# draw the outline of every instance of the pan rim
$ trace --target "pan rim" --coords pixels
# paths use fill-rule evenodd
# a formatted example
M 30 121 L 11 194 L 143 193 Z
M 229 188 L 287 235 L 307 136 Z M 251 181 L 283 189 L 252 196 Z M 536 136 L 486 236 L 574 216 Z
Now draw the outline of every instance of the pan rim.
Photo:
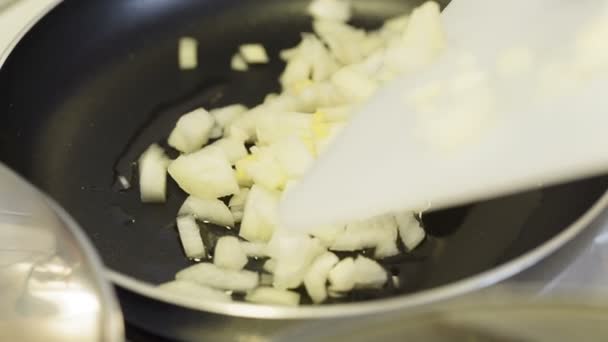
M 578 218 L 557 235 L 535 248 L 499 266 L 455 282 L 410 294 L 364 302 L 315 306 L 302 306 L 294 308 L 234 302 L 203 302 L 179 296 L 159 290 L 156 285 L 126 275 L 104 266 L 106 278 L 116 285 L 150 299 L 198 311 L 235 317 L 263 319 L 287 319 L 291 320 L 302 319 L 341 318 L 367 315 L 414 308 L 452 298 L 491 286 L 522 272 L 550 255 L 579 235 L 608 207 L 608 189 L 596 202 Z M 0 68 L 17 45 L 30 29 L 49 12 L 63 1 L 55 0 L 43 8 L 26 22 L 7 46 L 0 50 Z M 74 220 L 68 220 L 67 224 L 78 231 L 83 231 Z
M 368 315 L 415 308 L 449 299 L 491 286 L 518 274 L 541 261 L 575 238 L 592 224 L 608 206 L 608 189 L 593 205 L 571 224 L 558 234 L 537 247 L 501 265 L 469 277 L 437 287 L 409 294 L 363 302 L 314 306 L 284 307 L 236 302 L 205 302 L 164 292 L 155 285 L 144 281 L 139 280 L 106 267 L 106 275 L 114 284 L 148 298 L 194 310 L 228 316 L 246 318 L 269 319 L 286 319 L 290 320 L 299 319 L 340 318 Z
M 27 33 L 45 16 L 52 10 L 60 4 L 64 0 L 50 0 L 46 5 L 41 7 L 36 13 L 25 20 L 23 24 L 5 47 L 0 47 L 0 67 L 1 69 L 7 59 L 18 44 Z M 12 10 L 9 7 L 7 10 L 8 11 Z M 22 13 L 20 15 L 26 15 L 28 14 Z

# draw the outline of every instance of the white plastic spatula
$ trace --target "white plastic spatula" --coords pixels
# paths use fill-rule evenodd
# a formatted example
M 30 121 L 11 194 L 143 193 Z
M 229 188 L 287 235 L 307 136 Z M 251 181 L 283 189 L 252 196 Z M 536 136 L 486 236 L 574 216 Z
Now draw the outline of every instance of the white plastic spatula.
M 509 1 L 453 0 L 442 14 L 446 36 L 446 48 L 440 58 L 425 69 L 398 79 L 383 87 L 363 105 L 343 132 L 298 185 L 286 193 L 280 212 L 283 225 L 293 228 L 308 228 L 328 223 L 351 221 L 395 210 L 439 208 L 600 173 L 608 170 L 608 20 L 607 2 L 601 0 L 513 0 Z

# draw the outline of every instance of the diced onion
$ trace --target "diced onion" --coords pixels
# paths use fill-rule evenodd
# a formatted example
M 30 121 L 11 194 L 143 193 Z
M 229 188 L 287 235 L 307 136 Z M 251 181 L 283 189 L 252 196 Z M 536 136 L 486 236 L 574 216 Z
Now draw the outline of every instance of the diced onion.
M 358 288 L 378 288 L 383 286 L 386 282 L 388 278 L 387 272 L 382 268 L 382 266 L 375 261 L 371 259 L 359 255 L 354 261 L 355 277 L 355 286 Z
M 231 212 L 235 222 L 241 222 L 243 217 L 245 204 L 247 196 L 249 192 L 249 188 L 241 188 L 238 194 L 232 196 L 229 202 L 228 207 Z
M 300 295 L 295 292 L 286 290 L 282 290 L 270 287 L 259 287 L 246 295 L 245 300 L 253 303 L 264 304 L 278 305 L 293 306 L 298 306 L 300 299 Z
M 181 116 L 168 139 L 168 144 L 181 152 L 188 153 L 193 152 L 199 149 L 205 144 L 207 143 L 210 134 L 214 126 L 214 120 L 210 113 L 201 107 L 195 110 Z
M 329 247 L 334 244 L 336 238 L 342 234 L 345 230 L 345 226 L 341 225 L 327 225 L 323 226 L 320 226 L 310 230 L 309 233 L 313 236 L 319 239 L 324 246 Z
M 219 125 L 215 124 L 211 130 L 209 134 L 209 139 L 217 139 L 223 136 L 223 130 Z
M 196 152 L 189 154 L 180 156 L 169 165 L 168 172 L 183 190 L 192 195 L 202 198 L 217 198 L 238 193 L 239 189 L 237 181 L 233 170 L 228 159 L 220 149 L 214 148 L 204 148 Z
M 324 249 L 318 240 L 303 234 L 290 234 L 281 232 L 277 232 L 272 237 L 267 246 L 267 252 L 269 256 L 276 260 L 276 265 L 273 272 L 274 278 L 273 285 L 278 288 L 285 289 L 292 289 L 300 286 L 310 266 L 315 258 L 320 254 L 324 252 Z
M 241 247 L 245 254 L 250 257 L 266 257 L 267 255 L 267 250 L 266 252 L 267 247 L 265 243 L 255 242 L 241 241 Z
M 330 249 L 338 251 L 352 251 L 375 247 L 380 249 L 378 257 L 392 256 L 393 247 L 396 250 L 395 240 L 397 239 L 397 224 L 394 218 L 390 215 L 383 215 L 366 220 L 349 223 L 344 231 L 336 237 Z
M 277 161 L 285 172 L 287 177 L 296 179 L 302 177 L 312 164 L 314 161 L 314 156 L 301 138 L 295 137 L 291 137 L 272 145 Z
M 231 236 L 225 236 L 218 239 L 215 247 L 213 259 L 214 264 L 221 268 L 233 270 L 240 270 L 247 264 L 248 260 L 247 256 L 243 250 L 239 241 L 238 238 Z
M 333 84 L 346 96 L 353 99 L 355 101 L 359 101 L 364 100 L 371 96 L 377 89 L 378 85 L 375 81 L 367 77 L 362 73 L 351 67 L 344 67 L 334 74 L 331 79 Z
M 267 145 L 284 140 L 292 136 L 303 138 L 310 137 L 312 134 L 312 130 L 313 118 L 311 114 L 294 112 L 288 113 L 280 113 L 268 112 L 260 115 L 257 121 L 256 134 L 259 144 L 263 145 Z
M 223 107 L 214 109 L 209 112 L 214 117 L 215 121 L 220 127 L 225 128 L 231 123 L 242 115 L 247 111 L 247 107 L 241 104 L 235 104 Z
M 234 227 L 235 223 L 230 210 L 222 201 L 215 199 L 206 199 L 193 196 L 189 196 L 184 202 L 178 211 L 178 215 L 191 215 L 202 221 L 206 221 L 223 226 Z
M 177 226 L 181 242 L 184 249 L 185 255 L 189 258 L 203 258 L 206 256 L 204 243 L 201 237 L 199 228 L 192 216 L 177 217 Z
M 280 193 L 270 190 L 258 185 L 254 185 L 251 189 L 247 197 L 244 214 L 239 233 L 240 236 L 250 241 L 267 242 L 272 236 L 276 226 L 278 217 L 278 205 L 280 197 Z
M 249 68 L 247 63 L 239 53 L 235 53 L 237 54 L 234 54 L 231 60 L 231 68 L 236 71 L 247 71 Z
M 226 156 L 231 164 L 235 164 L 239 160 L 247 156 L 247 151 L 243 142 L 233 138 L 223 138 L 216 141 L 209 146 L 214 146 L 220 148 Z
M 411 16 L 400 16 L 386 21 L 379 30 L 367 31 L 346 24 L 352 13 L 351 0 L 312 0 L 307 10 L 313 18 L 313 33 L 303 33 L 299 45 L 279 52 L 286 65 L 279 79 L 281 92 L 267 94 L 262 103 L 249 109 L 241 104 L 233 104 L 208 111 L 200 108 L 181 116 L 168 137 L 168 144 L 182 154 L 171 162 L 157 144 L 150 146 L 139 159 L 140 190 L 142 202 L 164 202 L 166 197 L 166 172 L 189 196 L 178 211 L 177 228 L 186 256 L 196 259 L 206 258 L 207 252 L 196 220 L 231 227 L 240 222 L 239 236 L 221 236 L 213 249 L 213 263 L 198 263 L 177 273 L 176 280 L 159 286 L 163 291 L 205 299 L 230 300 L 229 291 L 246 293 L 245 300 L 254 303 L 296 306 L 300 301 L 300 294 L 288 290 L 304 288 L 314 304 L 346 296 L 353 289 L 379 289 L 389 280 L 398 288 L 398 278 L 391 275 L 376 261 L 400 254 L 400 243 L 409 252 L 424 240 L 425 232 L 410 210 L 339 224 L 314 227 L 304 231 L 290 231 L 278 223 L 278 207 L 282 198 L 304 175 L 344 128 L 361 103 L 373 95 L 378 87 L 398 76 L 419 71 L 437 59 L 445 46 L 446 38 L 437 4 L 430 1 L 415 9 Z M 262 44 L 242 44 L 229 62 L 233 70 L 245 71 L 255 64 L 269 63 L 269 55 Z M 470 85 L 477 75 L 468 67 L 468 73 L 458 73 L 451 87 L 472 89 L 465 94 L 460 91 L 455 95 L 471 97 L 469 107 L 486 104 L 478 95 L 484 84 L 478 81 L 474 89 Z M 508 54 L 496 65 L 503 76 L 524 72 L 530 63 L 528 56 L 520 51 Z M 404 100 L 423 111 L 446 92 L 431 83 Z M 179 64 L 181 69 L 192 69 L 198 67 L 196 39 L 185 37 L 179 41 Z M 586 72 L 588 65 L 596 66 L 597 58 L 592 56 L 595 40 L 580 37 L 586 52 L 580 56 L 578 68 Z M 250 258 L 266 258 L 261 274 L 246 270 Z M 440 127 L 427 127 L 436 135 L 451 136 L 455 123 L 451 122 Z M 355 255 L 341 260 L 329 250 L 351 252 Z M 373 248 L 373 259 L 361 250 Z M 454 109 L 475 114 L 467 107 Z
M 264 263 L 263 267 L 264 271 L 268 272 L 269 273 L 274 273 L 274 272 L 276 268 L 276 260 L 270 259 L 269 259 Z
M 426 235 L 424 229 L 420 226 L 419 222 L 415 218 L 413 212 L 404 212 L 398 213 L 394 216 L 397 222 L 399 228 L 399 234 L 402 241 L 404 245 L 407 249 L 411 251 L 421 243 L 424 239 Z
M 353 258 L 348 257 L 342 260 L 335 265 L 330 271 L 328 275 L 328 278 L 331 285 L 330 288 L 331 291 L 344 292 L 350 291 L 354 288 L 357 277 L 356 270 Z
M 344 22 L 349 20 L 351 16 L 351 5 L 350 0 L 313 0 L 309 6 L 308 10 L 310 14 L 314 19 L 333 20 L 340 21 Z
M 183 37 L 179 39 L 178 48 L 178 60 L 179 68 L 183 70 L 188 70 L 197 68 L 198 64 L 198 43 L 196 39 L 189 37 Z
M 326 283 L 328 275 L 330 271 L 339 261 L 338 257 L 334 254 L 330 252 L 326 252 L 317 257 L 309 269 L 304 279 L 304 284 L 307 291 L 314 303 L 322 303 L 327 297 Z
M 264 64 L 269 62 L 269 59 L 265 49 L 262 44 L 244 44 L 240 46 L 239 51 L 241 55 L 246 62 L 250 64 Z
M 251 161 L 248 166 L 245 167 L 244 171 L 251 179 L 256 184 L 258 184 L 268 189 L 274 190 L 278 190 L 283 187 L 287 179 L 287 174 L 277 159 L 274 150 L 267 148 L 261 148 L 254 151 Z
M 222 291 L 188 281 L 183 281 L 175 280 L 159 285 L 159 289 L 169 293 L 186 296 L 190 298 L 197 298 L 203 300 L 232 301 L 229 295 Z
M 138 163 L 139 170 L 140 197 L 142 202 L 165 202 L 166 196 L 166 180 L 167 166 L 169 161 L 161 147 L 156 144 L 152 144 L 141 156 Z
M 259 278 L 257 273 L 245 270 L 234 271 L 220 268 L 213 264 L 209 263 L 199 263 L 179 271 L 176 275 L 176 280 L 190 281 L 202 285 L 218 289 L 229 290 L 240 292 L 244 292 L 253 289 L 258 286 L 258 282 Z

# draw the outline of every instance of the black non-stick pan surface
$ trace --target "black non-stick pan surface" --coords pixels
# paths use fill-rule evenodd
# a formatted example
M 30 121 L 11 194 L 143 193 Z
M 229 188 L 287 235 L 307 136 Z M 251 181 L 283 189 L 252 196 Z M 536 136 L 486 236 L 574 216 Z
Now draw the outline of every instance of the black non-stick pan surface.
M 167 205 L 140 204 L 137 186 L 127 191 L 119 191 L 115 184 L 117 174 L 127 175 L 135 186 L 137 182 L 132 163 L 151 142 L 164 142 L 179 115 L 200 106 L 209 109 L 235 103 L 251 106 L 259 103 L 267 93 L 280 90 L 276 79 L 284 66 L 277 53 L 298 43 L 301 32 L 311 31 L 311 19 L 305 15 L 306 0 L 183 0 L 179 1 L 133 0 L 71 1 L 62 3 L 35 26 L 18 45 L 0 71 L 0 159 L 52 196 L 72 214 L 90 237 L 108 268 L 153 284 L 171 280 L 177 271 L 191 264 L 184 256 L 173 224 L 177 209 L 186 196 L 173 181 L 169 181 L 169 196 Z M 447 284 L 490 269 L 538 246 L 567 227 L 580 216 L 607 190 L 608 177 L 603 176 L 426 214 L 422 220 L 430 237 L 413 253 L 385 261 L 388 270 L 401 277 L 402 287 L 355 294 L 343 300 L 368 299 L 408 293 Z M 404 13 L 421 2 L 392 0 L 355 0 L 355 25 L 369 28 L 376 27 L 386 18 Z M 244 72 L 231 71 L 229 61 L 239 45 L 247 42 L 262 42 L 268 50 L 273 62 Z M 179 71 L 177 64 L 177 41 L 182 36 L 193 36 L 199 40 L 199 67 L 192 71 Z M 210 243 L 217 229 L 204 227 L 206 240 Z

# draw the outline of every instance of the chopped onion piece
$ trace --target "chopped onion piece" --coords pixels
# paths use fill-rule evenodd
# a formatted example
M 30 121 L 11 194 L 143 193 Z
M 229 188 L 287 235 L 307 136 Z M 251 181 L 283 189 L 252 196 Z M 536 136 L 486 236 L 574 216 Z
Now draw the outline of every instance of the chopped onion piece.
M 280 193 L 275 191 L 270 190 L 258 185 L 254 185 L 251 189 L 247 197 L 244 214 L 239 233 L 239 235 L 249 241 L 267 242 L 272 236 L 276 226 L 278 217 L 278 205 L 280 197 Z
M 285 92 L 275 97 L 272 97 L 266 100 L 262 106 L 264 113 L 280 113 L 297 112 L 297 102 L 295 98 L 291 95 Z
M 319 120 L 327 122 L 343 122 L 348 120 L 352 114 L 355 106 L 349 105 L 340 105 L 342 106 L 327 107 L 319 108 L 315 115 L 320 116 Z
M 335 292 L 346 292 L 351 290 L 354 288 L 357 277 L 356 270 L 353 258 L 348 257 L 342 260 L 335 265 L 330 271 L 328 275 L 328 278 L 331 285 L 329 289 Z
M 376 218 L 373 229 L 377 231 L 377 237 L 374 255 L 375 259 L 380 259 L 397 255 L 399 251 L 397 244 L 398 232 L 398 226 L 395 218 L 391 215 L 383 215 Z
M 378 257 L 392 256 L 397 247 L 395 241 L 397 238 L 397 224 L 394 218 L 390 215 L 382 215 L 365 220 L 353 222 L 347 225 L 343 233 L 339 234 L 336 238 L 330 249 L 338 251 L 352 251 L 375 247 L 378 249 Z
M 269 62 L 269 59 L 265 49 L 262 44 L 244 44 L 240 46 L 239 51 L 241 55 L 246 62 L 250 64 L 264 64 Z
M 296 86 L 304 82 L 308 81 L 312 70 L 312 66 L 309 60 L 303 57 L 295 57 L 288 62 L 285 69 L 280 77 L 280 82 L 283 88 L 288 88 Z
M 314 303 L 322 303 L 327 297 L 326 285 L 329 272 L 339 261 L 338 257 L 334 253 L 326 252 L 316 258 L 307 273 L 304 279 L 304 284 L 307 291 Z
M 400 234 L 403 243 L 409 252 L 410 251 L 417 247 L 424 239 L 426 235 L 424 230 L 419 226 L 412 226 L 407 231 Z
M 354 224 L 349 224 L 343 232 L 335 238 L 334 242 L 330 247 L 331 250 L 338 251 L 355 251 L 375 247 L 377 243 L 377 233 L 373 230 L 371 226 L 367 229 L 353 229 Z
M 230 290 L 238 292 L 244 292 L 253 289 L 258 286 L 258 282 L 259 278 L 257 273 L 251 271 L 243 270 L 238 271 L 222 269 L 211 263 L 198 263 L 180 271 L 176 275 L 176 280 L 191 281 L 201 285 L 208 286 L 219 289 Z
M 232 58 L 231 61 L 231 68 L 236 71 L 247 71 L 249 68 L 247 63 L 239 53 L 235 53 Z
M 256 242 L 240 241 L 241 245 L 241 248 L 245 253 L 248 257 L 266 257 L 267 255 L 266 248 L 267 250 L 267 245 L 264 243 Z
M 349 20 L 351 16 L 351 4 L 350 0 L 313 0 L 309 6 L 308 10 L 311 16 L 315 19 L 332 20 L 344 22 Z
M 395 214 L 394 216 L 399 228 L 399 234 L 402 241 L 407 250 L 410 251 L 419 245 L 424 239 L 426 235 L 424 229 L 420 225 L 420 224 L 415 218 L 413 212 L 409 211 L 406 211 Z
M 189 258 L 203 258 L 206 256 L 204 243 L 201 237 L 199 228 L 193 216 L 177 217 L 177 227 L 179 235 L 185 254 Z
M 179 68 L 183 70 L 188 70 L 197 68 L 198 63 L 198 56 L 197 52 L 198 48 L 198 43 L 196 39 L 189 37 L 183 37 L 179 39 L 178 48 L 178 60 Z
M 216 123 L 211 130 L 209 134 L 209 139 L 217 139 L 223 136 L 223 129 Z
M 224 236 L 217 240 L 214 252 L 213 259 L 214 264 L 221 268 L 233 270 L 240 270 L 247 264 L 248 260 L 247 256 L 243 250 L 239 241 L 238 238 L 231 236 Z
M 291 89 L 285 92 L 285 94 L 290 95 L 295 101 L 297 111 L 307 113 L 314 113 L 318 107 L 334 106 L 344 104 L 348 99 L 337 87 L 328 80 L 318 82 L 305 84 L 296 90 Z
M 285 61 L 287 62 L 299 54 L 299 51 L 302 44 L 302 42 L 299 42 L 301 43 L 297 46 L 280 51 L 280 58 Z
M 445 34 L 443 30 L 440 14 L 439 7 L 435 2 L 429 1 L 415 9 L 410 16 L 403 36 L 390 42 L 387 48 L 385 60 L 385 72 L 392 72 L 393 74 L 413 72 L 420 70 L 436 60 L 440 53 L 445 47 Z
M 389 241 L 384 241 L 377 244 L 374 251 L 374 258 L 377 259 L 381 259 L 394 256 L 399 254 L 399 250 L 397 244 L 395 240 L 387 240 Z
M 234 218 L 235 222 L 241 222 L 243 216 L 246 199 L 249 192 L 249 188 L 241 188 L 238 194 L 232 196 L 229 202 L 228 206 Z
M 256 133 L 259 145 L 267 145 L 281 141 L 291 136 L 303 138 L 312 137 L 312 132 L 313 116 L 309 114 L 293 112 L 289 113 L 277 113 L 269 112 L 260 115 L 257 121 Z
M 152 144 L 148 148 L 141 156 L 138 163 L 139 169 L 140 197 L 142 202 L 165 202 L 166 196 L 166 180 L 167 166 L 169 161 L 161 147 L 156 144 Z
M 247 150 L 243 142 L 237 139 L 229 138 L 223 138 L 214 142 L 212 145 L 208 145 L 220 148 L 229 160 L 231 164 L 235 164 L 239 160 L 247 156 Z
M 409 14 L 405 14 L 407 15 L 403 15 L 389 19 L 389 20 L 385 21 L 380 31 L 380 33 L 383 37 L 388 38 L 393 35 L 403 35 L 407 27 L 409 19 Z
M 282 290 L 270 287 L 258 287 L 246 295 L 245 300 L 254 303 L 263 304 L 280 305 L 291 306 L 295 306 L 299 305 L 300 297 L 298 293 L 291 291 L 286 290 Z
M 235 207 L 240 207 L 240 209 L 243 209 L 245 205 L 246 201 L 248 195 L 250 190 L 247 188 L 241 188 L 238 194 L 234 195 L 230 200 L 228 205 L 230 208 Z
M 415 217 L 415 213 L 411 211 L 400 211 L 402 212 L 398 212 L 393 215 L 396 222 L 400 229 L 405 229 L 413 225 L 418 225 L 418 222 Z
M 249 172 L 251 166 L 255 161 L 255 156 L 249 155 L 235 162 L 235 176 L 237 180 L 238 185 L 242 187 L 251 187 L 254 183 L 252 178 Z
M 229 295 L 222 291 L 205 286 L 200 285 L 193 282 L 187 281 L 174 280 L 166 283 L 160 284 L 158 288 L 166 292 L 186 296 L 190 298 L 195 298 L 203 300 L 232 301 Z
M 388 278 L 387 273 L 382 266 L 375 261 L 371 259 L 359 255 L 354 262 L 355 276 L 355 286 L 358 288 L 379 288 L 383 286 L 386 282 Z
M 277 159 L 273 150 L 266 147 L 253 150 L 252 161 L 242 169 L 252 180 L 256 184 L 263 186 L 268 189 L 277 190 L 283 187 L 287 179 L 287 175 Z
M 313 229 L 309 231 L 311 235 L 319 239 L 324 246 L 328 247 L 333 245 L 337 237 L 343 233 L 345 229 L 345 225 L 326 225 L 324 226 L 320 226 Z
M 435 55 L 444 48 L 446 39 L 441 18 L 440 9 L 439 5 L 433 1 L 428 1 L 414 9 L 409 17 L 405 33 L 403 39 L 406 45 L 410 44 L 426 48 L 434 55 Z
M 274 273 L 274 272 L 276 268 L 276 260 L 270 259 L 266 261 L 263 266 L 264 271 L 268 272 L 269 273 Z
M 241 104 L 234 104 L 223 107 L 214 109 L 209 112 L 214 117 L 215 121 L 220 127 L 224 128 L 231 124 L 235 120 L 245 113 L 248 108 Z
M 191 215 L 202 221 L 207 221 L 217 225 L 232 227 L 235 227 L 235 222 L 231 212 L 227 206 L 222 201 L 215 199 L 206 199 L 193 196 L 189 196 L 184 202 L 178 211 L 178 215 Z
M 288 177 L 294 179 L 302 177 L 312 164 L 314 161 L 314 156 L 301 138 L 295 137 L 290 137 L 271 146 L 275 152 L 277 160 Z
M 274 280 L 273 284 L 276 288 L 287 289 L 297 288 L 302 282 L 309 268 L 313 261 L 317 256 L 325 251 L 318 240 L 303 234 L 279 232 L 276 232 L 272 237 L 267 246 L 267 252 L 269 256 L 276 260 L 276 266 L 274 270 Z
M 235 132 L 235 128 L 238 129 L 238 134 L 244 136 L 246 141 L 253 141 L 256 136 L 256 130 L 258 118 L 261 114 L 265 113 L 267 109 L 264 105 L 260 105 L 249 110 L 241 115 L 225 127 L 228 131 L 229 136 L 233 138 L 233 133 Z
M 208 141 L 211 131 L 214 126 L 214 120 L 210 113 L 201 107 L 180 117 L 175 127 L 168 138 L 168 144 L 181 152 L 190 153 L 199 149 Z
M 192 195 L 202 198 L 218 198 L 238 193 L 239 189 L 237 181 L 233 170 L 226 156 L 220 149 L 214 148 L 204 148 L 199 151 L 189 154 L 180 156 L 169 165 L 168 172 L 183 190 Z
M 250 138 L 247 132 L 239 127 L 233 126 L 229 125 L 231 126 L 226 127 L 228 128 L 227 132 L 225 132 L 225 137 L 228 138 L 237 140 L 243 142 L 243 143 L 249 140 Z
M 348 66 L 341 69 L 334 74 L 331 79 L 333 84 L 347 97 L 352 99 L 354 101 L 361 101 L 366 99 L 372 95 L 376 91 L 378 84 L 374 81 L 353 67 Z
M 324 20 L 317 20 L 313 22 L 313 29 L 319 36 L 329 47 L 332 55 L 343 65 L 348 65 L 359 62 L 366 56 L 364 50 L 362 49 L 365 45 L 366 36 L 365 32 L 340 22 Z

